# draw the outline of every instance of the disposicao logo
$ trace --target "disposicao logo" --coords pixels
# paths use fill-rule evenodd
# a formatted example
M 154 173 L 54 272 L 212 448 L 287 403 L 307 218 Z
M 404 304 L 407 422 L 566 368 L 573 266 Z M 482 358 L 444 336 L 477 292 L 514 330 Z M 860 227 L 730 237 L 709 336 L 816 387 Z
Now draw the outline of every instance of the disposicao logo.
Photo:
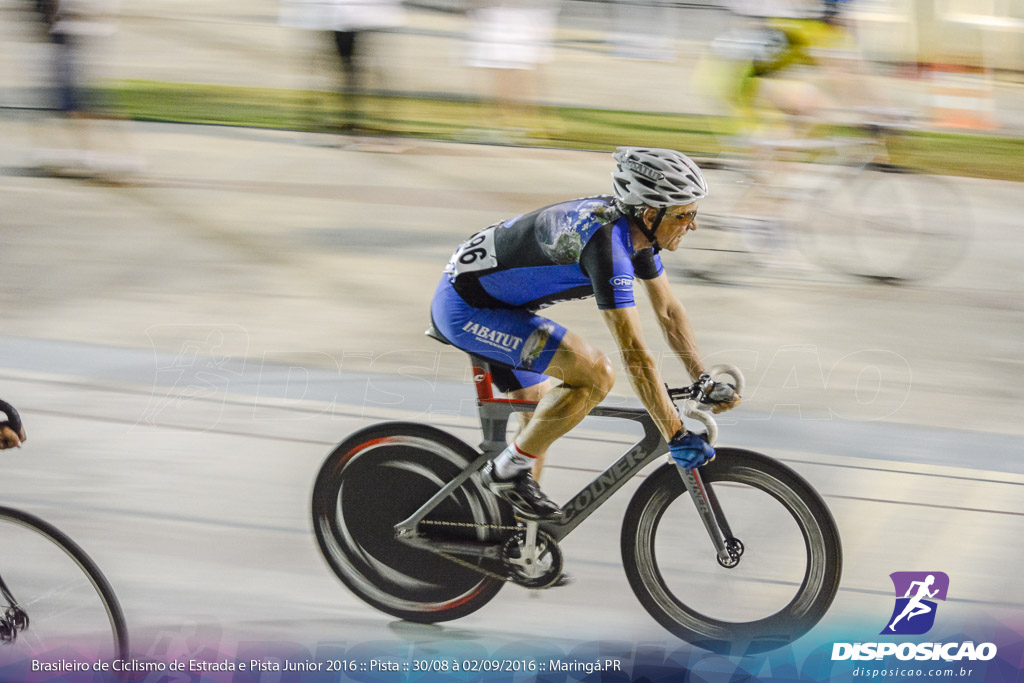
M 930 630 L 934 624 L 937 608 L 936 600 L 946 600 L 950 580 L 946 573 L 936 572 L 895 572 L 890 575 L 896 594 L 895 606 L 886 627 L 879 634 L 920 635 Z
M 946 601 L 949 584 L 949 576 L 941 571 L 926 572 L 896 572 L 889 574 L 894 586 L 896 599 L 892 613 L 880 635 L 920 635 L 929 631 L 934 624 L 937 610 L 936 600 Z M 959 642 L 928 642 L 918 643 L 906 642 L 834 643 L 831 660 L 879 660 L 893 655 L 900 660 L 986 661 L 996 657 L 997 649 L 993 643 L 976 644 L 971 641 Z

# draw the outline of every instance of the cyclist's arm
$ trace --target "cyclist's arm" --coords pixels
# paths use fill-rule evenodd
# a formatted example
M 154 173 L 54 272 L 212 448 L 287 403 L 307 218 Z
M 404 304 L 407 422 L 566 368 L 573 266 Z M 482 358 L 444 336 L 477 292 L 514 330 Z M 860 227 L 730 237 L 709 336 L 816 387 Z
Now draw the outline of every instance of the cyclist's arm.
M 643 280 L 661 329 L 669 346 L 681 359 L 692 379 L 696 380 L 705 371 L 701 360 L 695 334 L 683 305 L 671 288 L 666 275 L 663 273 L 656 278 Z
M 606 309 L 601 312 L 620 350 L 625 370 L 637 395 L 654 420 L 664 438 L 668 441 L 683 427 L 681 419 L 667 392 L 652 355 L 644 343 L 639 316 L 635 307 L 630 307 Z

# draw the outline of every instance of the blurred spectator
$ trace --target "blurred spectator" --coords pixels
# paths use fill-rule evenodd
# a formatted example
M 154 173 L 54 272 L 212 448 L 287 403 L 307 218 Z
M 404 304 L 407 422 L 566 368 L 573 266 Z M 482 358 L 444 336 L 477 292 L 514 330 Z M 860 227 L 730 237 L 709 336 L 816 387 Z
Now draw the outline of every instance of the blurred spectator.
M 612 27 L 608 34 L 616 56 L 621 58 L 657 61 L 671 61 L 675 59 L 675 41 L 678 34 L 676 27 L 676 18 L 679 13 L 677 7 L 670 3 L 657 0 L 612 0 Z
M 487 82 L 483 87 L 488 109 L 480 120 L 492 122 L 497 127 L 481 133 L 486 136 L 495 136 L 506 142 L 515 142 L 522 134 L 543 132 L 544 124 L 534 103 L 539 93 L 537 68 L 553 59 L 553 41 L 558 10 L 554 0 L 476 0 L 469 13 L 469 39 L 467 63 L 485 73 Z
M 305 57 L 312 58 L 311 70 L 315 72 L 323 51 L 320 38 L 327 36 L 340 73 L 341 117 L 333 116 L 325 127 L 329 130 L 346 134 L 364 132 L 369 132 L 373 129 L 368 120 L 364 98 L 366 90 L 367 44 L 372 42 L 373 33 L 401 26 L 404 22 L 404 11 L 399 0 L 282 0 L 280 19 L 283 25 L 314 32 L 318 39 L 310 51 L 303 51 Z M 307 101 L 305 105 L 313 111 L 319 108 L 316 101 Z
M 65 147 L 53 147 L 54 136 L 47 135 L 47 145 L 36 147 L 35 162 L 46 170 L 59 174 L 94 176 L 118 176 L 139 171 L 143 166 L 141 159 L 128 149 L 127 142 L 119 133 L 120 143 L 117 149 L 96 144 L 101 136 L 99 121 L 105 118 L 95 87 L 90 87 L 88 73 L 91 66 L 90 57 L 96 49 L 97 42 L 114 34 L 119 0 L 36 0 L 37 12 L 47 31 L 52 47 L 53 81 L 57 108 L 67 116 L 66 137 L 71 139 Z

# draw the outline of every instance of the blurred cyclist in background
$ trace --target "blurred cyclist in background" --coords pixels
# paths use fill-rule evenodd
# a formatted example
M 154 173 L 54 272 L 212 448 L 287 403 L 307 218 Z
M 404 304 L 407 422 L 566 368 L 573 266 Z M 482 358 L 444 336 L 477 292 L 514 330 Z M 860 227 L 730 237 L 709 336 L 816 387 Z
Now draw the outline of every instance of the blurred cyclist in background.
M 431 314 L 435 329 L 454 346 L 490 362 L 495 385 L 513 399 L 539 402 L 532 416 L 521 414 L 520 430 L 507 448 L 484 468 L 482 478 L 491 491 L 511 503 L 524 517 L 553 518 L 562 512 L 540 489 L 536 481 L 551 443 L 577 425 L 612 389 L 615 373 L 606 355 L 586 340 L 535 311 L 559 302 L 593 297 L 619 348 L 628 377 L 645 408 L 650 412 L 678 464 L 696 468 L 715 456 L 712 447 L 698 435 L 686 431 L 644 339 L 634 297 L 634 281 L 642 281 L 664 336 L 693 379 L 705 372 L 686 311 L 668 283 L 658 251 L 677 251 L 686 233 L 696 229 L 697 202 L 708 194 L 704 174 L 690 158 L 674 150 L 625 147 L 613 154 L 618 167 L 612 174 L 614 194 L 562 202 L 499 223 L 477 233 L 454 251 L 433 298 Z M 715 413 L 737 406 L 740 398 L 727 384 L 719 384 L 711 396 Z M 553 386 L 551 376 L 562 381 Z
M 742 25 L 715 38 L 697 70 L 698 85 L 710 90 L 727 105 L 732 115 L 732 136 L 721 141 L 723 150 L 753 159 L 756 182 L 732 209 L 735 225 L 741 227 L 744 245 L 756 258 L 757 265 L 801 270 L 808 266 L 800 256 L 792 235 L 785 230 L 785 188 L 791 173 L 800 173 L 788 163 L 796 155 L 829 148 L 814 136 L 822 130 L 814 128 L 822 123 L 857 124 L 862 106 L 874 100 L 865 86 L 867 73 L 848 20 L 846 0 L 750 0 L 731 3 Z
M 861 61 L 856 51 L 856 42 L 844 15 L 846 0 L 783 0 L 772 2 L 736 2 L 732 7 L 745 24 L 712 40 L 710 54 L 698 71 L 698 78 L 729 106 L 735 117 L 739 135 L 758 137 L 780 121 L 800 135 L 829 111 L 848 106 L 850 97 L 861 102 L 863 94 L 860 84 Z

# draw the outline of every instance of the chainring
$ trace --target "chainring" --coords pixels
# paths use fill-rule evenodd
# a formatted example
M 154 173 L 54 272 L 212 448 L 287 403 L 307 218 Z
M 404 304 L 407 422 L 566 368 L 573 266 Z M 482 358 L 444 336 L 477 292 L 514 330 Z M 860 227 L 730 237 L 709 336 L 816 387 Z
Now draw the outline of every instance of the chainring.
M 527 574 L 521 555 L 526 538 L 526 528 L 520 527 L 504 545 L 502 556 L 503 562 L 509 573 L 509 578 L 518 585 L 533 589 L 541 589 L 549 587 L 558 581 L 562 574 L 563 566 L 563 555 L 555 539 L 545 532 L 538 529 L 536 543 L 536 557 L 525 560 L 527 566 L 536 566 L 542 568 L 542 573 L 537 575 Z

